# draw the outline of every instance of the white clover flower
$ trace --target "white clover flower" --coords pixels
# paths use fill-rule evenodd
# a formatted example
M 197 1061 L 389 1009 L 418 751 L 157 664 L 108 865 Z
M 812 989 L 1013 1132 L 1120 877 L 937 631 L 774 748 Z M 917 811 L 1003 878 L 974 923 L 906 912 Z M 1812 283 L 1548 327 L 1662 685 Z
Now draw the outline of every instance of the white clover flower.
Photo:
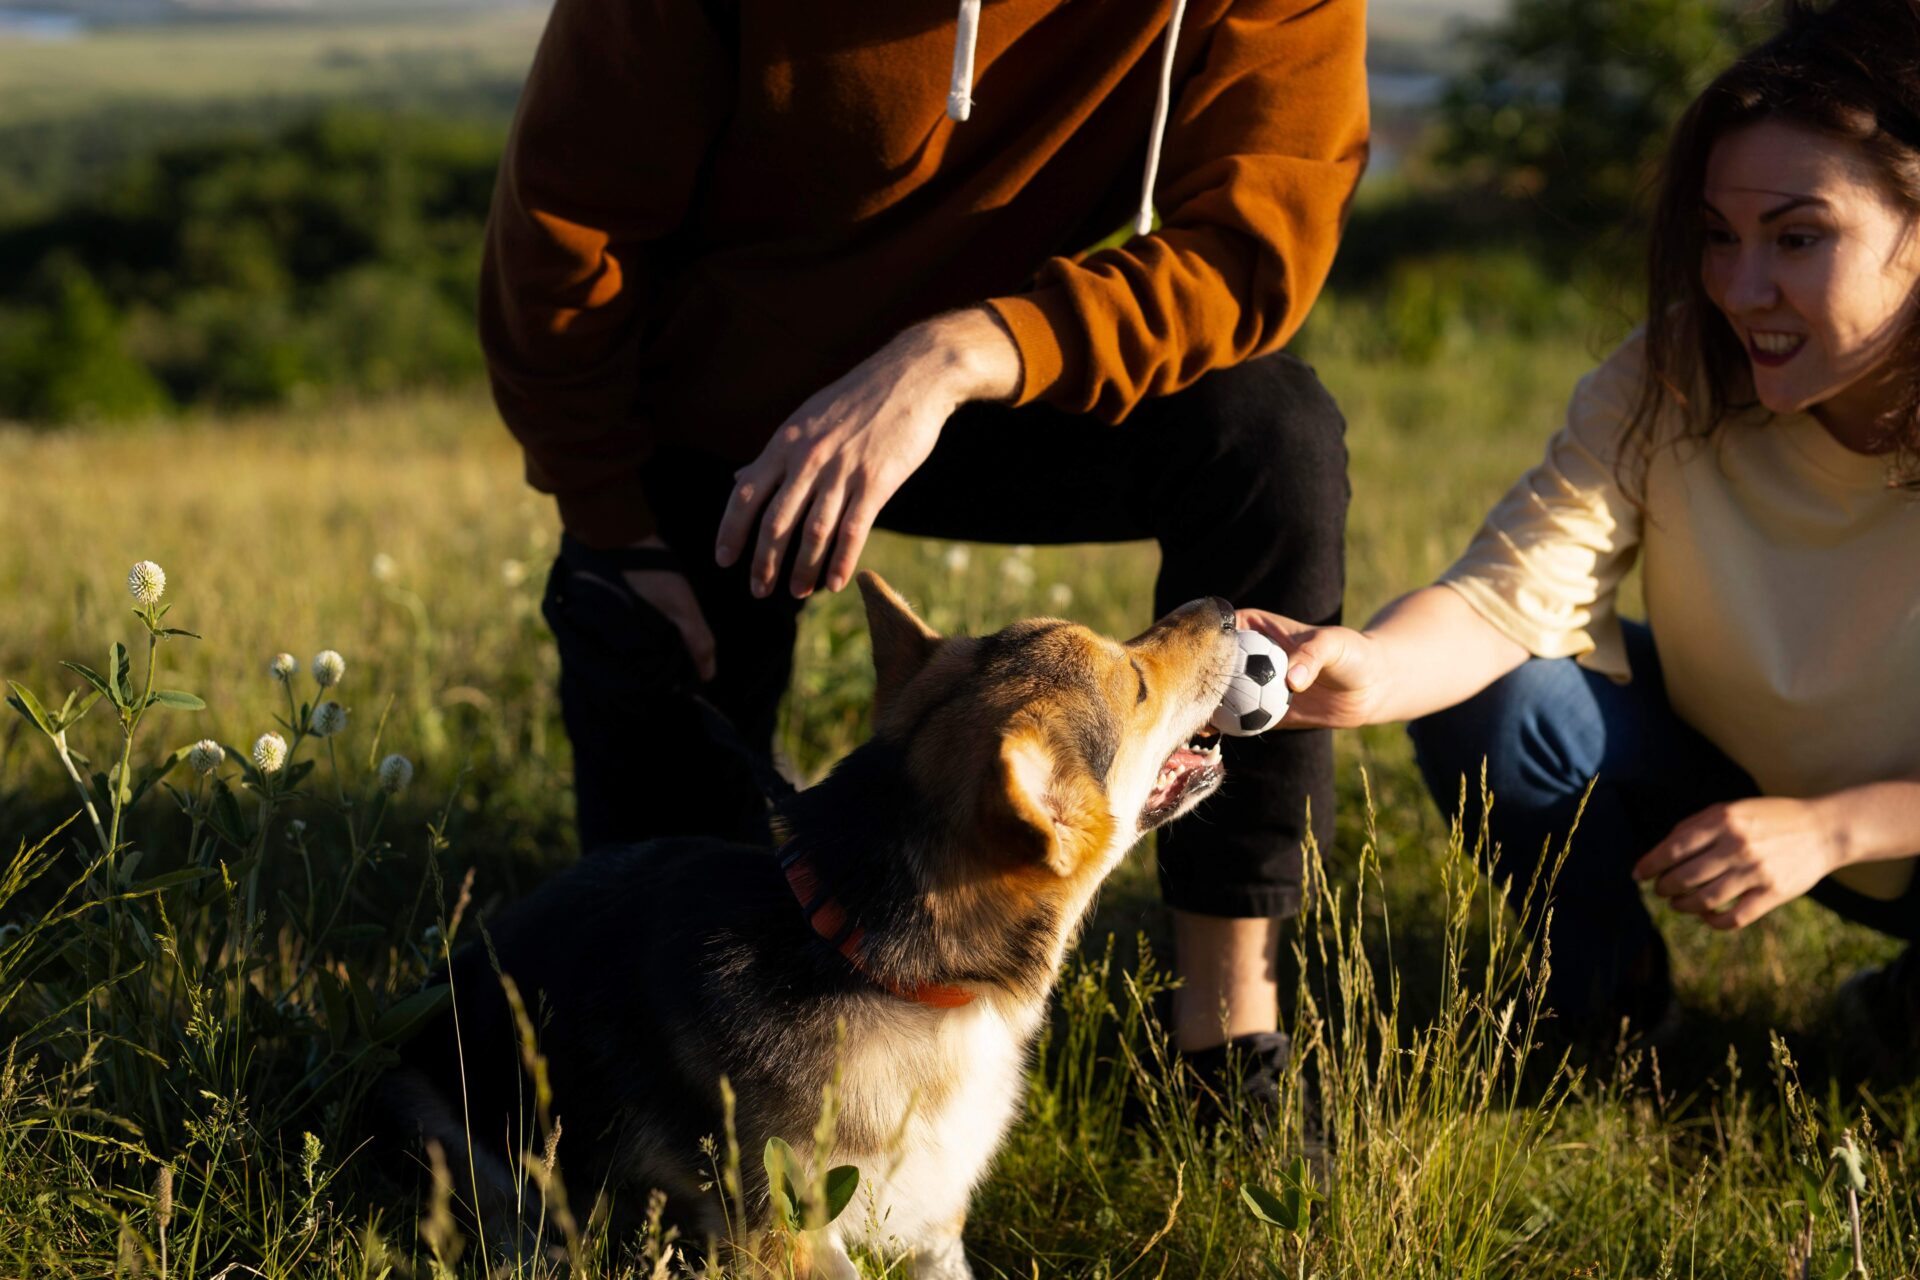
M 971 557 L 969 548 L 963 545 L 956 545 L 949 548 L 944 557 L 944 563 L 949 572 L 957 576 L 965 573 L 970 564 Z
M 1053 610 L 1064 612 L 1071 607 L 1074 596 L 1072 587 L 1067 582 L 1055 582 L 1048 590 L 1048 606 Z
M 283 684 L 289 683 L 298 669 L 297 659 L 290 653 L 282 652 L 272 658 L 269 665 L 270 674 L 278 681 Z
M 144 560 L 135 564 L 129 571 L 127 583 L 130 594 L 136 603 L 145 606 L 155 604 L 165 592 L 166 576 L 161 567 L 155 562 Z
M 511 558 L 501 560 L 499 568 L 501 579 L 504 585 L 510 588 L 519 586 L 527 578 L 527 566 L 523 561 Z
M 307 829 L 307 824 L 304 819 L 294 818 L 287 824 L 287 835 L 290 840 L 296 841 L 304 835 Z
M 190 765 L 197 773 L 204 775 L 212 773 L 225 759 L 225 753 L 220 744 L 211 739 L 202 739 L 193 744 L 187 757 Z
M 263 774 L 277 773 L 284 767 L 287 757 L 287 744 L 279 734 L 270 732 L 261 735 L 252 747 L 252 760 Z
M 323 689 L 331 687 L 339 683 L 344 674 L 345 662 L 339 653 L 329 648 L 316 654 L 311 663 L 311 668 L 316 684 Z
M 310 730 L 314 735 L 324 738 L 331 737 L 345 729 L 348 711 L 336 701 L 329 700 L 320 703 L 313 708 L 310 720 Z
M 372 558 L 370 566 L 371 575 L 380 582 L 391 582 L 398 576 L 399 568 L 397 561 L 389 554 L 383 551 L 375 554 Z
M 396 794 L 405 789 L 411 782 L 414 770 L 412 763 L 406 756 L 396 753 L 387 756 L 381 761 L 378 771 L 381 786 L 388 794 Z
M 1020 589 L 1030 588 L 1036 580 L 1036 573 L 1033 567 L 1028 561 L 1017 556 L 1009 556 L 1001 561 L 1001 572 L 1008 584 Z

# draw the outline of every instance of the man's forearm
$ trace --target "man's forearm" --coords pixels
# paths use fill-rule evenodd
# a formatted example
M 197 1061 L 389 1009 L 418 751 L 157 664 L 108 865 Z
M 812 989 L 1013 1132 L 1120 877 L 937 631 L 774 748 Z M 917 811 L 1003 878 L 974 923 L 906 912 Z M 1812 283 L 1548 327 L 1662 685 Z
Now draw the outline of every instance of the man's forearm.
M 1019 393 L 1023 371 L 1019 350 L 999 317 L 988 308 L 977 307 L 933 317 L 905 331 L 894 342 L 903 345 L 908 354 L 930 361 L 943 395 L 950 398 L 955 406 L 975 401 L 1008 401 Z

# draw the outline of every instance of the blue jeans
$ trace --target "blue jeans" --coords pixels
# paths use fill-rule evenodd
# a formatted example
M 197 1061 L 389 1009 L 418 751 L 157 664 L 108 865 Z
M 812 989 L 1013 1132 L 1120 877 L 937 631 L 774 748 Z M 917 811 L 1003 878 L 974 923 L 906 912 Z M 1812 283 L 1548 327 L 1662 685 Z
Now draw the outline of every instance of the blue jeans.
M 1493 801 L 1488 834 L 1498 847 L 1495 867 L 1532 937 L 1538 939 L 1545 914 L 1539 891 L 1526 903 L 1530 882 L 1559 854 L 1589 781 L 1597 780 L 1552 894 L 1550 1001 L 1569 1028 L 1608 1035 L 1623 1016 L 1647 1026 L 1657 1021 L 1671 997 L 1666 948 L 1630 875 L 1633 864 L 1683 819 L 1713 804 L 1760 794 L 1751 777 L 1675 713 L 1668 700 L 1652 635 L 1645 625 L 1628 623 L 1624 632 L 1633 680 L 1623 686 L 1568 659 L 1532 659 L 1462 704 L 1413 722 L 1409 729 L 1428 788 L 1444 813 L 1453 813 L 1464 774 L 1472 813 L 1483 757 Z M 1893 903 L 1873 900 L 1825 880 L 1809 895 L 1847 917 L 1911 940 L 1920 921 L 1920 892 Z

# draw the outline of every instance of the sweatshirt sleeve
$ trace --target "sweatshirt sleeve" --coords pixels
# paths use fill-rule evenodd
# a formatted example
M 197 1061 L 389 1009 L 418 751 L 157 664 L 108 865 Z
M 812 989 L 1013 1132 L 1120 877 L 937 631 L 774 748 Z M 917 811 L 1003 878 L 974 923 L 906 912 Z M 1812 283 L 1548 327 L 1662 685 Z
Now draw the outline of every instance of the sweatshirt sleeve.
M 1162 223 L 1155 232 L 1081 258 L 1053 258 L 1043 265 L 1030 292 L 990 300 L 1020 349 L 1025 371 L 1018 404 L 1042 397 L 1060 408 L 1118 422 L 1143 398 L 1176 392 L 1209 371 L 1277 350 L 1297 331 L 1327 277 L 1349 201 L 1364 167 L 1369 142 L 1363 0 L 1240 0 L 1210 32 L 1200 62 L 1174 100 L 1155 199 Z
M 1577 386 L 1563 427 L 1549 443 L 1544 459 L 1520 479 L 1491 511 L 1463 555 L 1440 578 L 1498 630 L 1538 657 L 1578 657 L 1583 665 L 1624 682 L 1630 675 L 1617 609 L 1618 586 L 1638 556 L 1644 514 L 1620 484 L 1616 467 L 1623 432 L 1632 415 L 1640 389 L 1641 343 L 1637 334 Z
M 527 78 L 499 170 L 486 234 L 479 301 L 480 334 L 495 400 L 504 421 L 523 447 L 529 484 L 556 497 L 565 528 L 590 546 L 632 543 L 654 530 L 638 473 L 654 442 L 650 425 L 636 417 L 636 353 L 658 244 L 686 215 L 701 165 L 730 99 L 731 62 L 696 0 L 557 0 Z

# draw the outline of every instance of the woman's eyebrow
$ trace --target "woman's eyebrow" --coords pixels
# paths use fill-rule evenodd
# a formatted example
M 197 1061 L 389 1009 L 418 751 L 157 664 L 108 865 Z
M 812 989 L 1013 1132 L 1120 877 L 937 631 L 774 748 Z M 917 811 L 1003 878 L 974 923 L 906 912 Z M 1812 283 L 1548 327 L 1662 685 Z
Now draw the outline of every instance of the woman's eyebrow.
M 1796 209 L 1807 206 L 1831 207 L 1824 198 L 1813 196 L 1797 196 L 1760 214 L 1758 221 L 1762 224 L 1767 224 Z M 1703 210 L 1722 221 L 1731 221 L 1709 201 L 1703 199 L 1701 203 Z
M 1807 206 L 1827 207 L 1828 202 L 1822 198 L 1810 196 L 1801 196 L 1787 201 L 1761 214 L 1758 221 L 1762 224 L 1767 224 L 1796 209 Z

